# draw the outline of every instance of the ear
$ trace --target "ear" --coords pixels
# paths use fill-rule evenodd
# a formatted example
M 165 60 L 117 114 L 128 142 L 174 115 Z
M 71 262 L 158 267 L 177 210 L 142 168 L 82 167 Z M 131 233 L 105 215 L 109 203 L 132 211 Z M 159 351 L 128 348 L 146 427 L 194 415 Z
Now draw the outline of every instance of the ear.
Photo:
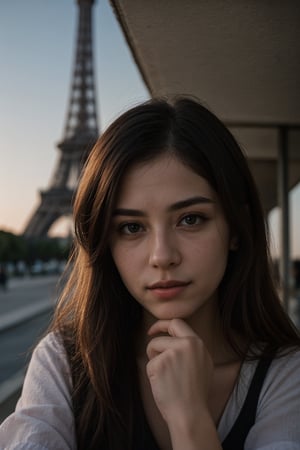
M 239 241 L 237 236 L 233 236 L 230 241 L 229 250 L 234 251 L 236 251 L 239 247 Z

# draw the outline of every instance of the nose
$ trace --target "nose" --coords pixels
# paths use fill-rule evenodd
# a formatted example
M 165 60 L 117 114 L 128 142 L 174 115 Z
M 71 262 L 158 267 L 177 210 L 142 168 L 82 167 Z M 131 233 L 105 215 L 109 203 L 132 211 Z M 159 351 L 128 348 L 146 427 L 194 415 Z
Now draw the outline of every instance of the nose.
M 181 260 L 181 253 L 177 242 L 175 237 L 173 236 L 172 232 L 158 231 L 152 237 L 150 245 L 149 259 L 149 263 L 152 267 L 164 269 L 167 269 L 172 266 L 176 266 L 180 264 Z

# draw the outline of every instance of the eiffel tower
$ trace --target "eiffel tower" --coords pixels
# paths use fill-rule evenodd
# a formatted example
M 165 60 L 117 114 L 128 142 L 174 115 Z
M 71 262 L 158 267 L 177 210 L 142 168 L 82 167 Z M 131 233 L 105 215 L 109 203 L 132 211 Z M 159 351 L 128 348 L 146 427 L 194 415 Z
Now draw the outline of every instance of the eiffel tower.
M 23 231 L 24 236 L 30 238 L 45 237 L 53 223 L 62 216 L 70 216 L 72 211 L 72 202 L 81 169 L 89 152 L 97 139 L 99 134 L 97 123 L 96 93 L 94 80 L 92 34 L 92 8 L 95 0 L 77 0 L 78 14 L 77 41 L 69 104 L 63 140 L 57 146 L 60 153 L 48 190 L 40 191 L 40 203 Z

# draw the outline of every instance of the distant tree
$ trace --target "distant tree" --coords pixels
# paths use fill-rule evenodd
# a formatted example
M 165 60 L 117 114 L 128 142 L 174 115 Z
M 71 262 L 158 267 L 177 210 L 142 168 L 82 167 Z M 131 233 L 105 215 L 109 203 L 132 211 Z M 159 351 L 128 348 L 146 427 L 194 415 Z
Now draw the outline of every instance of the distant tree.
M 7 231 L 0 230 L 0 261 L 5 262 L 15 262 L 26 259 L 27 251 L 27 244 L 23 236 L 17 235 Z
M 45 262 L 51 259 L 64 260 L 67 258 L 70 251 L 70 245 L 69 241 L 64 239 L 58 238 L 51 238 L 47 237 L 45 238 L 41 238 L 31 239 L 27 240 L 28 254 L 27 259 L 29 264 L 31 264 L 38 259 Z
M 61 261 L 67 259 L 71 246 L 71 242 L 69 239 L 55 238 L 49 238 L 51 237 L 28 239 L 21 235 L 17 235 L 7 231 L 0 230 L 0 262 L 6 263 L 9 262 L 16 263 L 21 260 L 26 262 L 29 266 L 33 264 L 35 260 L 39 259 L 42 261 L 48 261 L 51 259 L 56 259 Z

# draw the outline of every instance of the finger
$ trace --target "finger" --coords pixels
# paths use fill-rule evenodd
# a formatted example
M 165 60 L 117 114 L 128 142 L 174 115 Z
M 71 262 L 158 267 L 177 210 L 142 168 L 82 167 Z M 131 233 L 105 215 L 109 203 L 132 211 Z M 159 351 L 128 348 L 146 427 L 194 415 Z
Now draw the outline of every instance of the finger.
M 173 345 L 174 347 L 174 340 L 172 337 L 168 336 L 162 336 L 151 339 L 151 340 L 148 344 L 146 350 L 147 355 L 149 359 L 150 360 L 166 350 L 172 348 Z
M 150 336 L 161 332 L 168 333 L 170 336 L 177 337 L 198 336 L 193 330 L 186 322 L 181 319 L 176 319 L 169 320 L 160 320 L 156 322 L 152 325 L 148 331 L 148 333 Z

